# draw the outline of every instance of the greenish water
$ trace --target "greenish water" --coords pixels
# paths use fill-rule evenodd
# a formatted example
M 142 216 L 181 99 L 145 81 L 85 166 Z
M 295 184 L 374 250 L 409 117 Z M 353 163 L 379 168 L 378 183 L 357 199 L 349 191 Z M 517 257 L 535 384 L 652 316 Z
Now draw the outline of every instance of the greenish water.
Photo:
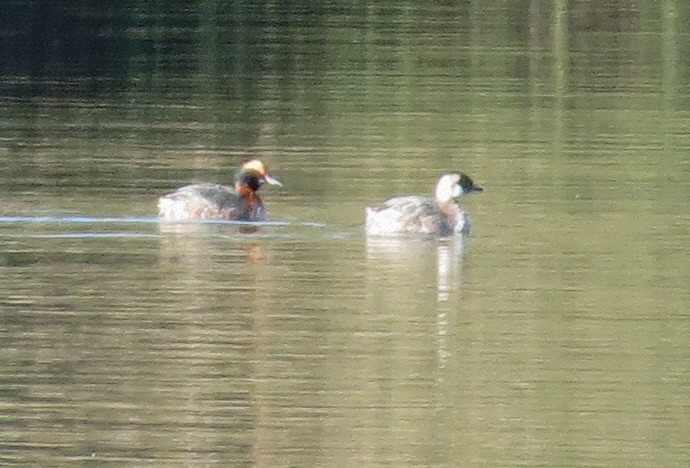
M 130 6 L 38 5 L 9 1 L 2 24 L 0 75 L 0 389 L 0 460 L 4 465 L 317 466 L 687 466 L 690 461 L 689 218 L 688 7 L 681 2 L 519 2 L 292 4 L 241 2 L 140 2 Z M 463 169 L 487 190 L 465 202 L 473 218 L 473 236 L 461 241 L 367 240 L 362 230 L 363 208 L 398 193 L 430 193 L 439 171 Z M 272 222 L 251 235 L 232 223 L 195 226 L 160 225 L 155 221 L 157 196 L 190 181 L 229 181 L 239 161 L 250 155 L 259 155 L 286 186 L 262 191 Z

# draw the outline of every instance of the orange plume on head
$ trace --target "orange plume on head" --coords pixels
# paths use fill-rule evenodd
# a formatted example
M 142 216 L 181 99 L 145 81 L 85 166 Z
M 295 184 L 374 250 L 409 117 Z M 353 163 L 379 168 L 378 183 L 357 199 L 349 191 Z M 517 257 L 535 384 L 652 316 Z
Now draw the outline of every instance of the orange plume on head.
M 241 165 L 241 170 L 247 170 L 254 171 L 262 175 L 266 175 L 267 171 L 266 167 L 261 160 L 254 158 L 250 159 L 246 159 Z

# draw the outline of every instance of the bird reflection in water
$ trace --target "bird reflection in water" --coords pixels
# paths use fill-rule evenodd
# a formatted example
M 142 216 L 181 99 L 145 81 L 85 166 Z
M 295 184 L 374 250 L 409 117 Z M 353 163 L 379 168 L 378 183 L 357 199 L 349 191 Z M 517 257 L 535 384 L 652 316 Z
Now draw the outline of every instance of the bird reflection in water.
M 406 308 L 412 307 L 420 310 L 428 308 L 430 303 L 435 302 L 437 343 L 439 365 L 443 367 L 449 356 L 447 338 L 449 331 L 450 316 L 460 310 L 459 298 L 462 284 L 461 271 L 463 254 L 468 240 L 462 236 L 453 236 L 441 238 L 416 238 L 373 236 L 366 236 L 366 254 L 368 268 L 372 275 L 372 283 L 376 288 L 376 295 L 385 295 L 384 300 L 376 303 L 388 307 L 399 307 L 401 303 Z M 430 292 L 434 295 L 428 298 Z

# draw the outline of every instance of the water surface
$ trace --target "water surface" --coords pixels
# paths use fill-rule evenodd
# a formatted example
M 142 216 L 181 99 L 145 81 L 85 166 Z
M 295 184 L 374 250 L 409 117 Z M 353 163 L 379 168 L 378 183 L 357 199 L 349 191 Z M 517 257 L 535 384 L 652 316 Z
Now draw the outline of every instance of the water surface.
M 455 5 L 377 4 L 170 3 L 106 8 L 8 5 L 2 47 L 9 54 L 0 66 L 0 294 L 1 462 L 15 465 L 308 466 L 312 465 L 549 466 L 687 466 L 690 461 L 690 382 L 688 228 L 687 192 L 690 186 L 686 6 L 680 2 L 497 2 L 472 2 Z M 450 169 L 466 171 L 487 190 L 464 203 L 473 218 L 473 234 L 467 239 L 372 239 L 363 235 L 363 208 L 398 193 L 431 193 L 437 174 Z M 234 223 L 158 224 L 156 197 L 189 181 L 230 181 L 240 160 L 259 155 L 286 187 L 262 190 L 271 221 L 252 229 Z

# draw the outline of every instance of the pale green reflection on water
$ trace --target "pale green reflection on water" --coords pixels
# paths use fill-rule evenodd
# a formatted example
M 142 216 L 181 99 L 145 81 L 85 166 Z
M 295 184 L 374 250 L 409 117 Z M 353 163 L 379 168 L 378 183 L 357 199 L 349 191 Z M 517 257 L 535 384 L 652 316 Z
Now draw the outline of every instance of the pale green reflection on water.
M 0 462 L 57 467 L 79 463 L 205 465 L 686 466 L 690 460 L 688 285 L 688 155 L 687 7 L 679 2 L 529 2 L 496 4 L 293 7 L 245 2 L 182 8 L 144 2 L 130 9 L 101 11 L 102 25 L 88 5 L 35 17 L 53 48 L 40 55 L 22 40 L 29 30 L 16 27 L 1 40 L 17 53 L 2 63 L 1 89 L 0 182 L 0 369 L 3 415 Z M 286 187 L 263 192 L 273 222 L 252 233 L 236 225 L 159 225 L 152 220 L 158 195 L 193 180 L 229 180 L 238 162 L 248 155 L 259 155 Z M 458 241 L 367 239 L 362 232 L 363 208 L 398 193 L 431 193 L 438 172 L 463 169 L 487 190 L 465 203 L 473 218 L 473 237 Z M 60 14 L 75 31 L 52 37 Z

